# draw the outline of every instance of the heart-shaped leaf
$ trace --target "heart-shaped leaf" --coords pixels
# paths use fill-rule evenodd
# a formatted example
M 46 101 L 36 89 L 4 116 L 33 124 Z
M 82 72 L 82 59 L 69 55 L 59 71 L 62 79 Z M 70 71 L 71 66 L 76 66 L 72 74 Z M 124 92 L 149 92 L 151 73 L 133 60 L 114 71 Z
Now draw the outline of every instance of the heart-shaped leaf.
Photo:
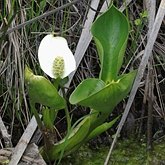
M 120 69 L 122 64 L 126 46 L 129 30 L 129 25 L 127 20 L 125 16 L 117 9 L 112 5 L 111 6 L 111 7 L 97 19 L 96 20 L 92 26 L 91 31 L 94 37 L 99 55 L 101 63 L 101 67 L 100 78 L 105 82 L 109 81 L 110 82 L 117 79 L 118 73 Z
M 136 71 L 134 71 L 127 74 L 125 74 L 119 77 L 120 78 L 116 81 L 113 81 L 105 86 L 105 85 L 102 80 L 96 79 L 88 79 L 82 82 L 75 90 L 71 95 L 69 100 L 71 104 L 77 104 L 89 107 L 98 111 L 106 113 L 111 113 L 114 108 L 122 99 L 126 97 L 130 90 L 132 86 L 133 81 L 136 74 Z M 92 86 L 92 89 L 89 88 Z M 93 83 L 93 87 L 92 85 Z

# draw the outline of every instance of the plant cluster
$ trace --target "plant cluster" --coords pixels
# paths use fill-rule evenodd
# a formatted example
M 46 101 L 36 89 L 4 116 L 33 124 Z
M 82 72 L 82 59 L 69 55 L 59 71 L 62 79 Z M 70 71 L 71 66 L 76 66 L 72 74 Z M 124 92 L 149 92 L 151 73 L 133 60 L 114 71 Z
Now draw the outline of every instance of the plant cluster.
M 27 67 L 25 69 L 25 78 L 29 96 L 31 109 L 35 116 L 39 127 L 42 131 L 45 140 L 45 144 L 42 148 L 42 154 L 45 159 L 50 161 L 59 160 L 63 157 L 77 150 L 81 145 L 110 128 L 115 122 L 117 118 L 109 122 L 104 122 L 112 112 L 116 105 L 127 96 L 132 86 L 137 71 L 132 71 L 126 74 L 119 74 L 125 52 L 129 31 L 129 25 L 126 17 L 117 9 L 112 4 L 106 12 L 99 16 L 93 24 L 91 30 L 97 49 L 100 61 L 100 73 L 98 78 L 89 78 L 82 81 L 73 92 L 70 96 L 69 99 L 70 104 L 76 104 L 91 108 L 90 109 L 90 113 L 71 125 L 71 120 L 69 114 L 65 97 L 65 83 L 69 74 L 76 69 L 75 61 L 73 55 L 68 47 L 67 42 L 63 37 L 57 37 L 53 34 L 50 34 L 43 38 L 40 44 L 38 52 L 38 56 L 41 68 L 44 72 L 54 79 L 54 83 L 52 83 L 47 79 L 45 77 L 33 74 L 32 70 Z M 57 142 L 55 127 L 54 123 L 56 119 L 57 113 L 63 109 L 65 110 L 67 121 L 67 132 L 65 137 L 61 140 Z M 38 112 L 35 105 L 36 103 L 42 105 L 42 118 Z M 62 90 L 64 95 L 62 97 L 59 93 L 59 90 Z

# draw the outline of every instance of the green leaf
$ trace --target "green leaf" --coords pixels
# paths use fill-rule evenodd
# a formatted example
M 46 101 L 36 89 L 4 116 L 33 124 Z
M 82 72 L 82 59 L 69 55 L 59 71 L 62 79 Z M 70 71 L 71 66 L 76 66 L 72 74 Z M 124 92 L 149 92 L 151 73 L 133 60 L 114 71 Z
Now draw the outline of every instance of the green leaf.
M 130 90 L 132 86 L 133 81 L 136 74 L 136 71 L 134 71 L 127 74 L 121 75 L 117 81 L 113 81 L 105 86 L 105 85 L 102 80 L 96 79 L 88 79 L 82 82 L 75 90 L 71 95 L 69 100 L 71 104 L 78 104 L 84 106 L 86 106 L 101 112 L 106 113 L 110 113 L 119 102 L 126 97 Z M 92 90 L 91 88 L 92 86 Z
M 76 104 L 89 97 L 96 93 L 105 87 L 105 83 L 102 80 L 93 78 L 88 78 L 90 79 L 87 79 L 80 83 L 78 87 L 76 89 L 71 95 L 69 100 L 71 104 Z
M 116 122 L 118 120 L 119 116 L 117 117 L 111 121 L 110 122 L 106 122 L 102 124 L 93 130 L 89 135 L 86 140 L 87 141 L 88 141 L 93 138 L 97 136 L 111 128 Z
M 140 17 L 143 18 L 147 18 L 148 16 L 148 12 L 149 11 L 145 10 L 141 13 L 140 12 Z
M 75 146 L 79 144 L 87 137 L 90 127 L 90 117 L 87 117 L 81 121 L 71 132 L 69 136 L 68 136 L 52 146 L 49 150 L 47 154 L 48 155 L 50 160 L 60 159 L 60 155 L 62 151 L 65 151 L 64 155 L 68 155 L 66 154 L 71 151 Z M 46 160 L 46 155 L 43 154 L 45 154 L 43 151 L 42 155 Z
M 136 26 L 142 25 L 142 20 L 140 19 L 136 19 L 134 22 Z
M 80 121 L 77 125 L 78 121 L 76 122 L 68 135 L 60 141 L 55 144 L 49 149 L 49 153 L 46 153 L 49 157 L 50 160 L 59 159 L 62 152 L 63 156 L 65 156 L 73 152 L 79 148 L 82 144 L 86 142 L 88 136 L 93 130 L 94 129 L 104 122 L 107 117 L 107 114 L 99 113 L 98 111 L 92 110 L 90 114 L 84 117 L 84 119 Z M 44 148 L 42 148 L 42 155 L 45 159 L 46 157 L 46 156 L 44 152 Z M 47 152 L 47 150 L 45 151 Z
M 101 63 L 101 68 L 100 77 L 103 81 L 107 82 L 108 81 L 116 80 L 117 76 L 122 64 L 126 46 L 129 30 L 129 25 L 127 20 L 125 16 L 117 9 L 112 5 L 108 10 L 104 13 L 94 22 L 92 26 L 91 31 L 94 37 L 99 55 Z
M 59 95 L 57 90 L 51 83 L 51 82 L 44 77 L 42 76 L 34 75 L 30 69 L 26 66 L 25 71 L 25 79 L 27 86 L 28 92 L 30 97 L 30 101 L 34 103 L 39 103 L 46 106 L 56 110 L 62 109 L 64 108 L 66 104 L 64 99 Z
M 43 119 L 44 126 L 48 129 L 53 130 L 54 128 L 54 122 L 56 118 L 57 112 L 54 110 L 50 109 L 46 107 L 47 108 L 44 108 L 42 109 Z

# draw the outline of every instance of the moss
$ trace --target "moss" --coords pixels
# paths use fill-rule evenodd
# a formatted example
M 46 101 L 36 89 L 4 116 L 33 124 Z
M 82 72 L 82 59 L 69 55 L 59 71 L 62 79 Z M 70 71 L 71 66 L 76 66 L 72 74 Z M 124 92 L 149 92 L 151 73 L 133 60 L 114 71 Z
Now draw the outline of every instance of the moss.
M 150 165 L 165 164 L 165 141 L 160 143 L 154 144 L 154 146 L 153 150 L 149 153 L 147 152 L 145 143 L 133 140 L 127 140 L 129 139 L 126 140 L 118 141 L 116 147 L 113 151 L 110 161 L 109 165 L 121 165 L 125 164 L 129 165 L 133 165 L 150 164 Z M 63 160 L 61 164 L 70 165 L 99 165 L 104 164 L 104 162 L 108 153 L 110 145 L 108 148 L 107 146 L 103 146 L 98 149 L 93 150 L 91 149 L 86 145 L 82 147 L 81 147 L 79 151 L 70 156 L 69 156 Z

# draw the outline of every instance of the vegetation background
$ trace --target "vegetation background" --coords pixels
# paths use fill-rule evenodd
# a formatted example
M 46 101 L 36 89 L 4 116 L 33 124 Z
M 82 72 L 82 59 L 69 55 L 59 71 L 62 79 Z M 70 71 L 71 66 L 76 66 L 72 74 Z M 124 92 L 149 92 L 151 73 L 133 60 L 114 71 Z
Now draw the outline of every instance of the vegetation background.
M 32 116 L 28 103 L 28 97 L 24 81 L 24 69 L 26 64 L 33 70 L 35 74 L 43 75 L 47 77 L 40 69 L 37 56 L 37 52 L 40 41 L 47 33 L 54 31 L 57 35 L 61 35 L 67 38 L 71 50 L 75 52 L 79 39 L 82 33 L 89 9 L 94 11 L 98 16 L 102 4 L 107 0 L 100 0 L 98 9 L 96 11 L 91 6 L 91 0 L 81 0 L 71 5 L 63 6 L 72 2 L 68 0 L 2 0 L 0 3 L 0 114 L 7 129 L 11 137 L 13 145 L 16 145 L 29 122 Z M 134 138 L 148 142 L 148 148 L 152 147 L 152 142 L 163 139 L 165 134 L 165 36 L 165 21 L 163 21 L 156 41 L 152 52 L 153 55 L 149 62 L 145 71 L 144 75 L 125 124 L 121 134 L 121 138 Z M 148 16 L 146 4 L 147 0 L 132 0 L 124 11 L 129 21 L 131 29 L 126 54 L 121 72 L 128 71 L 132 68 L 138 68 L 146 46 L 148 31 Z M 99 70 L 99 62 L 95 45 L 93 40 L 89 45 L 69 87 L 68 92 L 68 96 L 80 82 L 88 77 L 94 77 L 98 76 Z M 110 145 L 112 139 L 108 137 L 116 132 L 116 126 L 96 139 L 92 140 L 90 144 L 93 148 L 101 144 Z M 73 122 L 88 113 L 88 109 L 83 107 L 70 106 L 70 112 L 73 117 Z M 64 113 L 60 112 L 57 121 L 57 128 L 62 137 L 64 133 L 66 126 Z M 108 118 L 110 119 L 123 113 L 127 101 L 127 97 L 123 102 L 118 105 L 114 111 L 113 115 Z M 118 9 L 126 1 L 118 0 L 114 0 L 114 4 Z M 63 7 L 47 16 L 43 14 L 61 7 Z M 161 1 L 156 1 L 156 12 Z M 3 141 L 0 146 L 3 148 Z M 41 19 L 33 19 L 38 17 Z M 27 22 L 32 19 L 32 22 Z

